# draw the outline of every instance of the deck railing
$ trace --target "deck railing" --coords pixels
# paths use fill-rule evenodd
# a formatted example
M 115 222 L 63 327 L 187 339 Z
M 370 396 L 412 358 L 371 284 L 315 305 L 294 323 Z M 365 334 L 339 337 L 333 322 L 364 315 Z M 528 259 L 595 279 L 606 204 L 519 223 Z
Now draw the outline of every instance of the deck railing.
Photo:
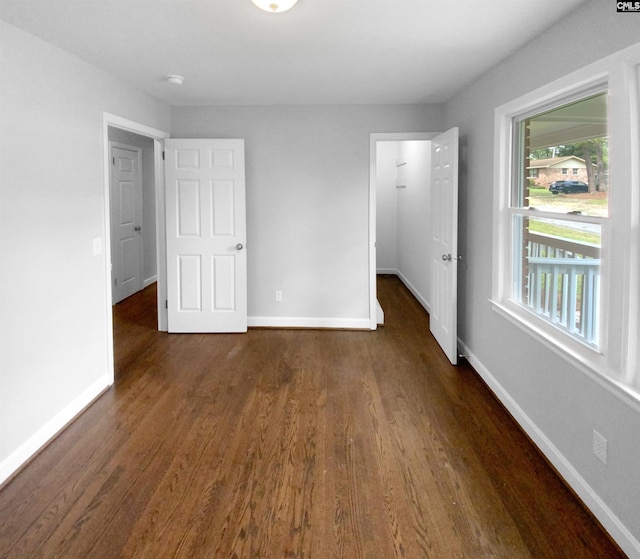
M 548 235 L 527 231 L 526 240 L 526 252 L 524 276 L 523 302 L 535 312 L 566 332 L 592 346 L 597 345 L 600 290 L 600 249 L 597 245 L 582 243 Z

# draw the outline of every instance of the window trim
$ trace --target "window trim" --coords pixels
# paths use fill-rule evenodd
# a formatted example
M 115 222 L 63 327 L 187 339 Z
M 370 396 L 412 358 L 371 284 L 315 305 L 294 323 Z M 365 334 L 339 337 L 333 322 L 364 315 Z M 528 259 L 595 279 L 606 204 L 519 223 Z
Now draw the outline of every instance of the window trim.
M 639 351 L 636 346 L 640 331 L 640 243 L 638 236 L 640 228 L 640 122 L 639 117 L 640 45 L 635 45 L 524 95 L 496 108 L 494 124 L 494 203 L 491 305 L 496 312 L 619 396 L 630 397 L 636 407 L 640 401 Z M 608 116 L 609 124 L 610 149 L 613 154 L 610 170 L 614 187 L 609 200 L 609 218 L 603 221 L 602 248 L 607 264 L 602 266 L 601 335 L 599 351 L 560 331 L 550 323 L 510 299 L 513 258 L 512 250 L 510 198 L 514 165 L 514 121 L 570 102 L 607 89 L 612 100 Z M 624 238 L 629 245 L 623 250 L 612 242 L 612 238 Z M 615 289 L 619 295 L 611 295 Z M 615 314 L 616 321 L 609 320 Z
M 607 370 L 608 334 L 609 325 L 607 307 L 602 296 L 601 301 L 600 330 L 601 334 L 599 347 L 595 348 L 585 344 L 512 299 L 511 292 L 515 280 L 513 240 L 513 214 L 522 214 L 522 209 L 512 207 L 510 197 L 523 196 L 522 185 L 515 184 L 514 169 L 519 165 L 520 155 L 515 148 L 522 143 L 514 136 L 519 133 L 513 123 L 601 92 L 609 90 L 609 74 L 604 73 L 578 84 L 572 82 L 563 88 L 548 87 L 540 98 L 534 92 L 496 109 L 496 141 L 496 150 L 502 153 L 495 153 L 500 162 L 496 167 L 494 199 L 500 205 L 494 208 L 496 217 L 494 231 L 494 260 L 492 306 L 536 338 L 573 361 L 608 376 L 616 374 Z M 610 264 L 601 268 L 601 291 L 606 294 L 609 290 Z M 609 252 L 607 246 L 609 241 L 608 220 L 602 220 L 602 251 L 605 255 Z M 561 219 L 566 216 L 558 215 Z
M 557 103 L 546 103 L 542 109 L 534 105 L 522 110 L 519 115 L 510 118 L 513 142 L 510 148 L 512 152 L 510 159 L 512 163 L 509 191 L 511 200 L 507 199 L 507 206 L 505 212 L 510 214 L 508 228 L 510 232 L 511 250 L 509 257 L 509 292 L 504 298 L 510 301 L 515 300 L 513 304 L 524 309 L 535 323 L 539 319 L 545 324 L 550 324 L 553 329 L 542 328 L 553 338 L 560 336 L 559 344 L 566 346 L 568 350 L 579 354 L 582 346 L 591 351 L 601 352 L 603 337 L 600 335 L 595 346 L 573 335 L 556 323 L 541 316 L 522 302 L 520 294 L 516 295 L 516 286 L 522 283 L 522 255 L 514 246 L 522 246 L 522 242 L 516 242 L 516 237 L 522 241 L 523 231 L 514 229 L 516 215 L 522 218 L 534 217 L 566 222 L 573 222 L 595 224 L 601 226 L 602 252 L 606 256 L 606 227 L 609 217 L 570 215 L 537 209 L 534 216 L 525 205 L 527 186 L 527 177 L 520 172 L 526 164 L 523 158 L 524 134 L 523 124 L 531 118 L 545 113 L 549 110 L 576 103 L 594 96 L 608 95 L 608 83 L 604 82 L 578 89 L 568 96 L 564 95 Z M 605 267 L 600 266 L 600 290 L 603 294 L 607 290 Z M 598 324 L 600 333 L 605 329 L 603 308 L 598 308 L 599 318 Z M 568 174 L 569 168 L 562 168 L 562 172 Z M 579 342 L 576 347 L 574 341 Z M 606 264 L 606 258 L 602 262 Z

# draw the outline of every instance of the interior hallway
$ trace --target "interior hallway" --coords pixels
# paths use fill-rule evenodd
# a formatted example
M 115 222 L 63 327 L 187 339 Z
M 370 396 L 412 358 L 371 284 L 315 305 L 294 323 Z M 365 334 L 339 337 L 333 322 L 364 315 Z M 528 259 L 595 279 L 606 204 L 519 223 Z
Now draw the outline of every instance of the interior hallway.
M 155 331 L 155 291 L 153 286 L 115 306 L 116 384 L 0 491 L 0 557 L 141 558 L 387 558 L 609 558 L 624 557 L 571 494 L 469 366 L 451 367 L 428 332 L 428 315 L 395 276 L 379 277 L 379 295 L 387 324 L 376 332 L 252 329 L 245 335 L 170 335 Z

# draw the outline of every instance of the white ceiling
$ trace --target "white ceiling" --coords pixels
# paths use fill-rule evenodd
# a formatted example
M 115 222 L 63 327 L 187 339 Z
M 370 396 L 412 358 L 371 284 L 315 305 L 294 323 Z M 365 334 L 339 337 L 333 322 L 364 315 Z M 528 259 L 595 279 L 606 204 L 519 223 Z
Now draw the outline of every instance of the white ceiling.
M 275 15 L 258 10 L 250 0 L 0 0 L 0 18 L 72 53 L 94 65 L 120 77 L 152 95 L 174 105 L 205 105 L 435 103 L 446 101 L 460 89 L 569 13 L 586 0 L 301 0 L 289 11 Z M 163 78 L 168 74 L 182 74 L 186 79 L 182 86 L 169 85 Z

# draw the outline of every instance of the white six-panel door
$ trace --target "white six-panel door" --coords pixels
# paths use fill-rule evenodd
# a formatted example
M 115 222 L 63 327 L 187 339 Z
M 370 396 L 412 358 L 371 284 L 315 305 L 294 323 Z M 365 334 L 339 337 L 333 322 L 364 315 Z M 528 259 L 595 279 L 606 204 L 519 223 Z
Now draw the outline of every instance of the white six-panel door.
M 142 209 L 141 149 L 111 142 L 110 201 L 112 269 L 112 291 L 113 305 L 143 288 Z
M 432 152 L 431 247 L 432 268 L 430 327 L 432 333 L 453 365 L 458 361 L 457 342 L 457 280 L 458 244 L 458 128 L 453 128 L 432 139 Z
M 247 328 L 245 178 L 243 140 L 169 139 L 165 143 L 168 316 L 168 332 L 246 332 Z

